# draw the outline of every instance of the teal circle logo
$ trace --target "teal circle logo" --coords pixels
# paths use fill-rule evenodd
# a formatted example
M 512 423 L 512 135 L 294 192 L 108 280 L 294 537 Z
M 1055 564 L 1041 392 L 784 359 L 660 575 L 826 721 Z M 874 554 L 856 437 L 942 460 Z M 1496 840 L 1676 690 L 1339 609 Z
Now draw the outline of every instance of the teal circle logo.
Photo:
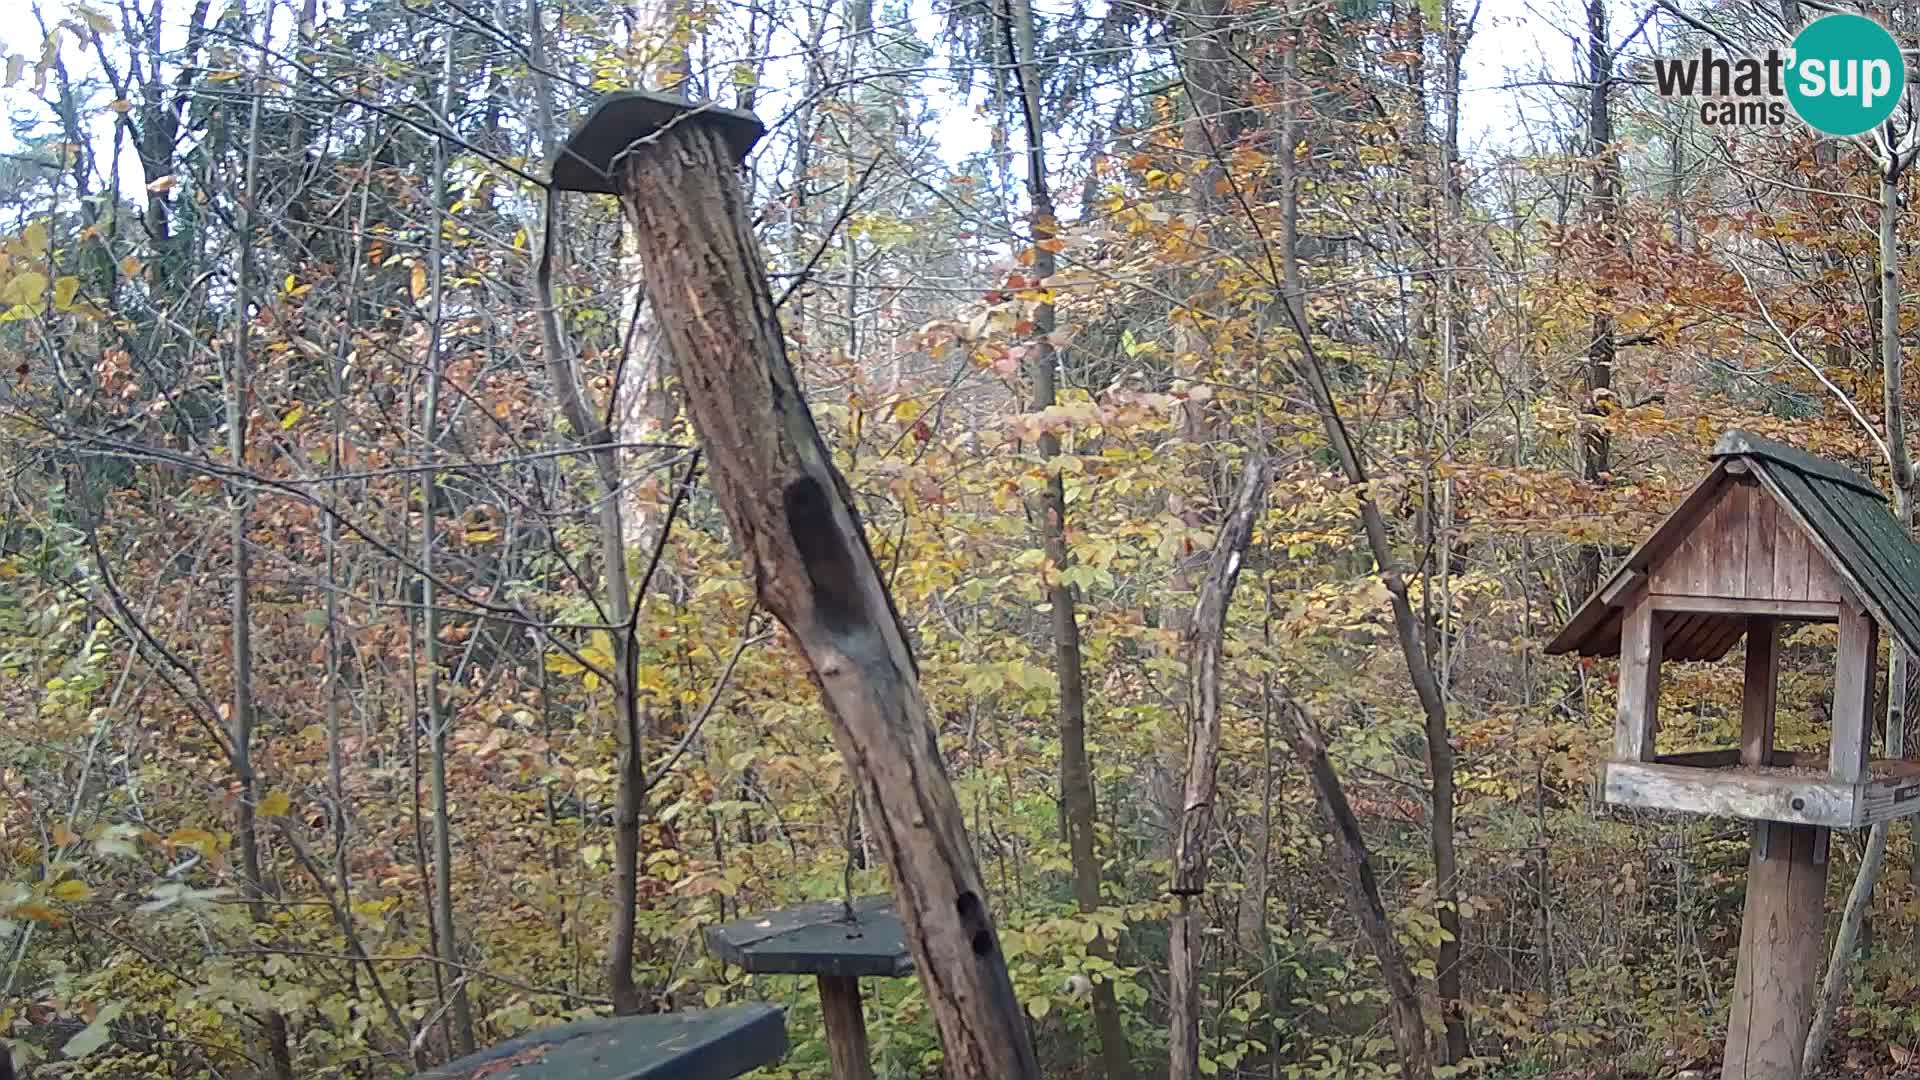
M 1889 118 L 1906 87 L 1906 67 L 1898 45 L 1887 29 L 1872 19 L 1856 14 L 1829 14 L 1805 26 L 1793 40 L 1786 90 L 1791 105 L 1802 120 L 1817 131 L 1834 136 L 1854 136 L 1871 130 Z

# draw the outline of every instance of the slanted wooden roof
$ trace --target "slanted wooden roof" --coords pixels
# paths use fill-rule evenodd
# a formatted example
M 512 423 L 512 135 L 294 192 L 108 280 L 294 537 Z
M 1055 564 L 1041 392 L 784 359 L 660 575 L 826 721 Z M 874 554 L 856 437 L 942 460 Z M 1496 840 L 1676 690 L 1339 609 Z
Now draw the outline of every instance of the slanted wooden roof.
M 1713 450 L 1714 469 L 1578 610 L 1545 651 L 1610 657 L 1619 653 L 1621 607 L 1632 590 L 1645 584 L 1661 563 L 1684 549 L 1690 537 L 1727 503 L 1737 485 L 1756 508 L 1752 520 L 1769 520 L 1782 536 L 1783 547 L 1805 543 L 1822 566 L 1811 567 L 1813 578 L 1828 572 L 1847 597 L 1865 609 L 1892 638 L 1920 652 L 1920 548 L 1888 512 L 1885 497 L 1870 482 L 1840 464 L 1740 430 L 1727 431 Z M 1723 615 L 1675 615 L 1667 633 L 1667 660 L 1716 659 L 1728 651 L 1744 630 L 1744 619 Z M 1741 595 L 1766 596 L 1769 590 L 1755 587 Z M 1737 483 L 1750 475 L 1757 485 Z

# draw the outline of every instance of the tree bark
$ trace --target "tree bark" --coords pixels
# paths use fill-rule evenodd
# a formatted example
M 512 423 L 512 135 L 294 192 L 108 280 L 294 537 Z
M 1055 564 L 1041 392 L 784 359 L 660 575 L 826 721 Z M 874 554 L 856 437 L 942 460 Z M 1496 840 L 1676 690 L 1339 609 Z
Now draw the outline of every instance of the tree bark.
M 1370 853 L 1314 720 L 1284 686 L 1275 686 L 1276 710 L 1284 719 L 1283 729 L 1307 770 L 1323 820 L 1334 842 L 1331 854 L 1339 872 L 1347 904 L 1380 965 L 1389 996 L 1388 1020 L 1404 1080 L 1430 1080 L 1434 1076 L 1418 994 L 1382 903 Z
M 1282 243 L 1279 253 L 1281 296 L 1273 307 L 1293 332 L 1298 349 L 1296 371 L 1306 385 L 1340 470 L 1355 493 L 1362 533 L 1389 598 L 1397 640 L 1410 680 L 1423 713 L 1431 805 L 1430 838 L 1435 865 L 1435 914 L 1441 928 L 1451 940 L 1442 942 L 1437 960 L 1437 974 L 1450 979 L 1438 985 L 1444 1012 L 1453 1017 L 1461 1007 L 1458 967 L 1460 928 L 1457 901 L 1457 854 L 1454 838 L 1455 757 L 1451 745 L 1446 699 L 1422 640 L 1421 626 L 1384 517 L 1369 490 L 1369 474 L 1359 445 L 1347 428 L 1325 368 L 1314 345 L 1301 300 L 1305 291 L 1295 247 Z M 1283 217 L 1284 235 L 1293 236 L 1297 228 L 1297 176 L 1282 172 L 1287 187 Z
M 1058 435 L 1043 431 L 1036 444 L 1048 476 L 1044 490 L 1031 501 L 1030 515 L 1039 525 L 1051 575 L 1048 590 L 1058 687 L 1062 802 L 1077 904 L 1084 915 L 1101 908 L 1101 866 L 1095 844 L 1096 796 L 1086 739 L 1084 666 L 1074 591 L 1062 577 L 1072 565 L 1065 530 L 1066 512 L 1063 477 L 1053 463 L 1062 452 Z M 1027 186 L 1031 207 L 1032 270 L 1042 289 L 1056 271 L 1056 256 L 1050 248 L 1059 228 L 1048 180 L 1040 106 L 1034 18 L 1030 0 L 1007 0 L 1005 25 L 1026 133 Z M 1101 1044 L 1101 1068 L 1108 1080 L 1131 1080 L 1131 1051 L 1111 979 L 1095 977 L 1090 993 L 1096 1030 Z M 1056 350 L 1050 338 L 1055 326 L 1055 305 L 1046 300 L 1036 305 L 1028 354 L 1029 408 L 1035 414 L 1056 404 Z M 1088 956 L 1111 963 L 1115 946 L 1103 932 L 1088 943 Z
M 425 700 L 430 741 L 430 771 L 434 856 L 434 912 L 439 960 L 453 982 L 451 1008 L 454 1043 L 460 1057 L 474 1052 L 476 1041 L 470 998 L 462 971 L 453 901 L 453 866 L 446 750 L 452 722 L 440 695 L 440 628 L 435 566 L 439 493 L 438 471 L 430 468 L 424 476 L 420 554 Z M 444 300 L 444 230 L 437 223 L 447 204 L 445 138 L 434 141 L 432 212 L 436 222 L 430 242 L 428 273 L 430 331 L 425 353 L 426 385 L 422 414 L 422 439 L 430 459 L 437 456 Z M 448 28 L 444 51 L 442 117 L 452 116 L 454 32 Z
M 238 486 L 230 490 L 232 700 L 231 705 L 231 766 L 238 789 L 236 826 L 247 893 L 249 920 L 258 925 L 272 920 L 264 902 L 268 895 L 257 834 L 256 813 L 258 790 L 252 755 L 256 717 L 252 691 L 251 562 L 249 543 L 248 495 Z M 246 470 L 250 375 L 250 309 L 254 299 L 254 206 L 257 189 L 264 88 L 257 75 L 253 86 L 242 193 L 238 201 L 237 226 L 240 244 L 235 280 L 233 349 L 224 391 L 229 458 L 237 470 Z M 279 1010 L 270 1007 L 262 1011 L 268 1054 L 276 1080 L 293 1080 L 288 1022 Z M 270 40 L 273 5 L 266 6 L 260 40 Z M 263 49 L 259 75 L 263 76 L 268 54 Z
M 1612 147 L 1611 99 L 1610 90 L 1613 56 L 1609 35 L 1606 0 L 1587 0 L 1589 81 L 1588 120 L 1588 152 L 1592 159 L 1592 209 L 1601 243 L 1611 255 L 1618 227 L 1619 162 Z M 1616 342 L 1611 308 L 1614 293 L 1605 272 L 1598 277 L 1588 353 L 1586 410 L 1588 418 L 1582 438 L 1581 470 L 1583 479 L 1594 489 L 1604 485 L 1610 468 L 1610 438 L 1606 426 L 1612 407 Z M 1598 588 L 1606 550 L 1600 543 L 1588 543 L 1581 547 L 1578 596 L 1584 598 Z
M 790 364 L 725 138 L 712 122 L 694 115 L 629 148 L 623 175 L 624 207 L 634 222 L 646 268 L 646 289 L 703 444 L 713 488 L 763 605 L 780 620 L 806 659 L 833 723 L 836 741 L 893 875 L 894 893 L 945 1054 L 945 1068 L 957 1080 L 1038 1080 L 1037 1061 L 986 904 L 986 893 L 920 687 L 906 634 L 875 564 L 856 508 L 805 403 Z
M 1907 163 L 1894 156 L 1883 164 L 1879 187 L 1880 204 L 1878 225 L 1881 307 L 1880 311 L 1886 439 L 1893 490 L 1894 511 L 1904 531 L 1912 527 L 1914 473 L 1910 451 L 1904 439 L 1903 356 L 1899 333 L 1899 270 L 1897 236 L 1899 175 Z M 1832 1022 L 1884 862 L 1892 824 L 1885 822 L 1872 826 L 1866 850 L 1851 887 L 1834 940 L 1804 1053 L 1805 1070 L 1811 1073 L 1824 1056 Z M 1912 661 L 1896 639 L 1889 643 L 1890 656 L 1885 737 L 1888 757 L 1899 756 L 1904 749 L 1905 689 Z M 1920 874 L 1920 858 L 1916 858 L 1914 874 Z
M 1189 728 L 1184 793 L 1171 891 L 1179 900 L 1170 925 L 1169 993 L 1170 1001 L 1170 1080 L 1196 1080 L 1199 1075 L 1199 1017 L 1198 952 L 1205 916 L 1192 910 L 1193 897 L 1205 895 L 1208 853 L 1215 813 L 1218 759 L 1221 739 L 1219 667 L 1226 636 L 1227 617 L 1242 561 L 1266 495 L 1268 481 L 1266 461 L 1256 450 L 1248 459 L 1232 508 L 1222 524 L 1188 624 L 1189 676 Z
M 633 603 L 625 555 L 626 540 L 619 455 L 614 434 L 589 411 L 557 311 L 551 283 L 552 254 L 561 237 L 559 210 L 548 192 L 548 225 L 543 233 L 535 286 L 548 371 L 565 419 L 582 445 L 594 447 L 591 457 L 601 492 L 593 520 L 599 540 L 603 584 L 600 610 L 608 626 L 612 670 L 604 673 L 613 697 L 613 723 L 617 746 L 612 913 L 606 968 L 615 1015 L 630 1015 L 643 1011 L 645 1001 L 632 975 L 638 935 L 637 917 L 640 823 L 645 811 L 644 750 L 645 725 L 634 693 Z M 533 59 L 535 108 L 546 161 L 556 160 L 551 82 L 545 75 L 545 44 L 538 3 L 528 0 L 529 56 Z

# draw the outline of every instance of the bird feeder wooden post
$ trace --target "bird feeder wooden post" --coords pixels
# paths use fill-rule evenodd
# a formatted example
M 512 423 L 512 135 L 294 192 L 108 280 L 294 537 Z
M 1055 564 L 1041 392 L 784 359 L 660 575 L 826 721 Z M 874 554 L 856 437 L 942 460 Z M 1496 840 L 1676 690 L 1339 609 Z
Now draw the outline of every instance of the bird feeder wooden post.
M 1603 793 L 1609 803 L 1741 818 L 1753 822 L 1746 903 L 1726 1045 L 1724 1080 L 1799 1080 L 1822 956 L 1829 831 L 1866 826 L 1920 812 L 1920 763 L 1869 757 L 1879 634 L 1884 630 L 1911 651 L 1920 645 L 1920 549 L 1887 511 L 1878 489 L 1842 465 L 1739 430 L 1720 439 L 1710 474 L 1576 613 L 1546 651 L 1620 658 L 1613 752 L 1605 766 Z M 1744 636 L 1746 642 L 1739 746 L 1662 754 L 1656 748 L 1663 662 L 1720 659 Z M 1793 621 L 1838 624 L 1829 745 L 1825 753 L 1794 753 L 1774 747 L 1780 625 Z
M 622 93 L 599 102 L 552 166 L 553 189 L 618 193 L 644 265 L 644 288 L 703 446 L 712 487 L 763 607 L 781 620 L 823 694 L 839 750 L 892 875 L 894 895 L 945 1055 L 945 1067 L 954 1080 L 1039 1080 L 1034 1048 L 986 904 L 985 889 L 937 742 L 906 636 L 871 553 L 857 509 L 811 416 L 790 365 L 736 171 L 764 128 L 749 114 L 647 93 Z
M 876 896 L 849 903 L 836 899 L 753 916 L 706 930 L 709 946 L 723 959 L 753 974 L 809 974 L 816 975 L 834 1080 L 874 1080 L 858 979 L 865 977 L 896 977 L 912 974 L 913 964 L 903 925 L 892 909 L 891 897 Z

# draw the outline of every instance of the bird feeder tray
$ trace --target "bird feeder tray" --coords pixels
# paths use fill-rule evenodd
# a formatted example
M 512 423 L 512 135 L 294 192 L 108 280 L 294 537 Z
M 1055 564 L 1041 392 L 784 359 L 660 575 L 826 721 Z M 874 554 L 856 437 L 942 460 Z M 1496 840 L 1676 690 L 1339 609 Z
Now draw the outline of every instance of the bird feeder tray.
M 1867 763 L 1866 778 L 1857 783 L 1836 780 L 1829 774 L 1826 756 L 1774 750 L 1770 765 L 1741 765 L 1738 750 L 1713 750 L 1657 756 L 1652 762 L 1612 761 L 1605 768 L 1604 799 L 1611 804 L 1836 828 L 1858 828 L 1906 816 L 1920 808 L 1920 762 L 1874 758 Z
M 619 158 L 634 144 L 654 136 L 672 124 L 693 122 L 718 125 L 737 161 L 742 161 L 765 132 L 765 127 L 754 114 L 706 103 L 697 104 L 679 97 L 642 91 L 621 91 L 603 97 L 569 137 L 551 166 L 550 187 L 556 190 L 619 195 Z
M 874 976 L 889 977 L 909 975 L 915 970 L 903 926 L 888 895 L 860 898 L 852 904 L 852 921 L 847 919 L 847 905 L 841 900 L 818 902 L 759 915 L 708 929 L 709 946 L 723 959 L 753 974 L 806 974 L 853 978 Z
M 776 1006 L 758 1003 L 712 1009 L 588 1020 L 555 1027 L 500 1044 L 422 1074 L 416 1080 L 649 1080 L 728 1080 L 781 1060 L 787 1049 L 784 1011 Z

